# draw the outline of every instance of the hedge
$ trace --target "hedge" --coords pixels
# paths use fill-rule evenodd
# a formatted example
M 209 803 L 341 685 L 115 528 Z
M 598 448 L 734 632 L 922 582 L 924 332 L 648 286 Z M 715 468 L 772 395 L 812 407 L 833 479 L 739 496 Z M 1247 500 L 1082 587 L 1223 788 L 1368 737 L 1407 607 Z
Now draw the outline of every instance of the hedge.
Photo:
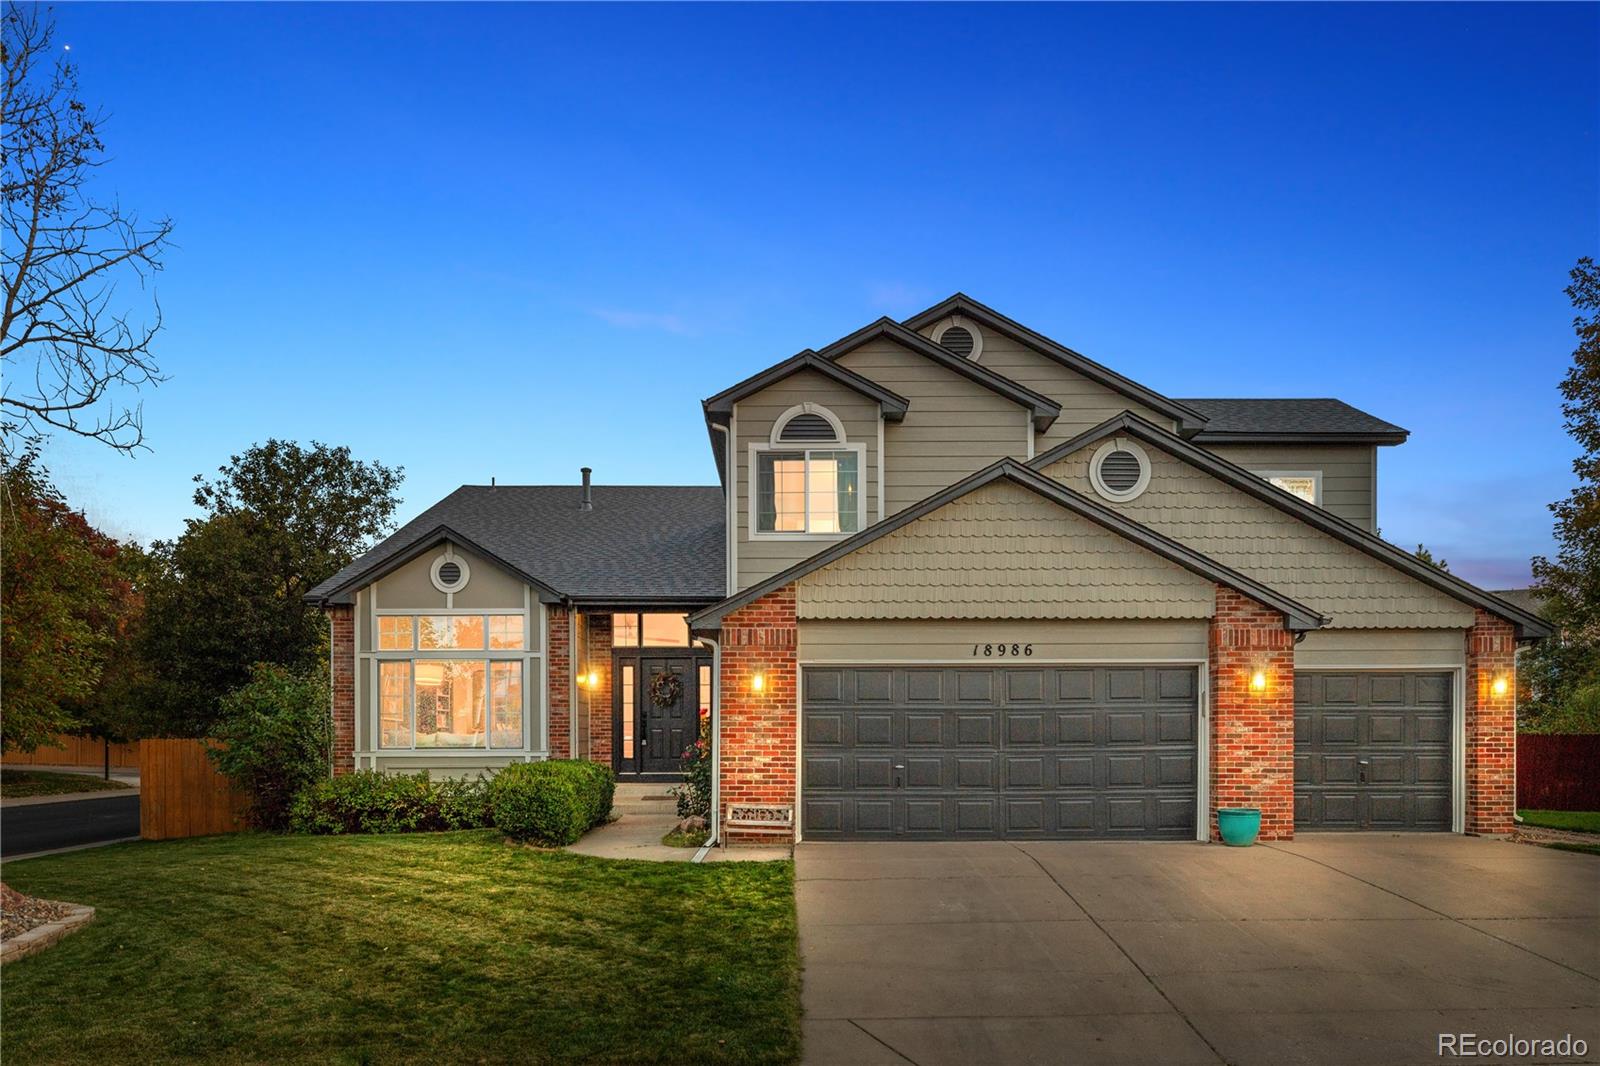
M 550 760 L 536 763 L 514 764 L 497 773 L 490 783 L 490 801 L 495 826 L 512 838 L 552 846 L 568 845 L 578 840 L 587 830 L 607 820 L 611 814 L 616 780 L 611 769 L 587 760 Z
M 386 833 L 484 828 L 492 824 L 489 807 L 490 783 L 482 778 L 432 780 L 426 771 L 416 774 L 389 774 L 368 770 L 320 780 L 300 791 L 291 805 L 290 828 L 295 832 L 315 834 Z

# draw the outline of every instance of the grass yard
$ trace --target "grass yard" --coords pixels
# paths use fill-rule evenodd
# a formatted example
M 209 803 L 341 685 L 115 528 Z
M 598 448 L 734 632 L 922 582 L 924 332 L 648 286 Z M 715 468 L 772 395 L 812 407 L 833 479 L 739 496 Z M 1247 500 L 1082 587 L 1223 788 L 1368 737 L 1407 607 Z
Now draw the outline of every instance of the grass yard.
M 119 781 L 106 779 L 98 775 L 27 770 L 2 769 L 0 773 L 0 797 L 9 798 L 127 789 L 129 785 Z
M 1545 828 L 1577 832 L 1600 833 L 1600 811 L 1555 811 L 1523 809 L 1517 812 L 1527 825 Z
M 17 1063 L 282 1062 L 790 1063 L 799 1055 L 799 979 L 792 863 L 654 863 L 606 860 L 509 846 L 493 831 L 323 838 L 247 834 L 182 841 L 119 845 L 6 864 L 6 883 L 28 894 L 98 907 L 96 921 L 41 954 L 5 966 L 3 996 L 5 1059 Z

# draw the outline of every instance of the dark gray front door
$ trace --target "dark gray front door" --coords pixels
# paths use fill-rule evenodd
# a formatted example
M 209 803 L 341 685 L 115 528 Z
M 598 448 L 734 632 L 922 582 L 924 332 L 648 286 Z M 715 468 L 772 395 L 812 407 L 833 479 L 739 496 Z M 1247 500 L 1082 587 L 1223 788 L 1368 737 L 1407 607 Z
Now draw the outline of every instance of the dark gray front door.
M 1449 831 L 1452 827 L 1451 752 L 1452 684 L 1448 673 L 1334 672 L 1298 672 L 1295 689 L 1295 829 Z
M 679 772 L 684 751 L 693 742 L 696 717 L 694 658 L 681 655 L 655 657 L 642 654 L 639 659 L 641 692 L 640 707 L 640 772 Z M 674 675 L 678 682 L 676 699 L 662 706 L 652 698 L 652 684 L 657 676 L 664 673 Z
M 803 677 L 802 825 L 807 839 L 1070 838 L 1193 838 L 1195 831 L 1197 675 L 1193 667 L 806 667 Z

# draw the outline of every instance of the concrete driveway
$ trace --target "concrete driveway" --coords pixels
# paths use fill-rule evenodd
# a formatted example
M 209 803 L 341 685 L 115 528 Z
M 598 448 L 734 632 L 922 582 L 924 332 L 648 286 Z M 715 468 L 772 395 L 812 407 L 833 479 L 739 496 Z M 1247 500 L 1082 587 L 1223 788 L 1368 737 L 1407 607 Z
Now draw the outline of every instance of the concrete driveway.
M 804 966 L 805 1062 L 819 1066 L 1050 1063 L 1439 1064 L 1438 1033 L 1474 1033 L 1481 1037 L 1583 1038 L 1585 1056 L 1507 1056 L 1504 1062 L 1600 1061 L 1600 858 L 1497 841 L 1442 835 L 1323 835 L 1245 849 L 1195 844 L 1054 843 L 807 843 L 796 849 L 800 947 Z

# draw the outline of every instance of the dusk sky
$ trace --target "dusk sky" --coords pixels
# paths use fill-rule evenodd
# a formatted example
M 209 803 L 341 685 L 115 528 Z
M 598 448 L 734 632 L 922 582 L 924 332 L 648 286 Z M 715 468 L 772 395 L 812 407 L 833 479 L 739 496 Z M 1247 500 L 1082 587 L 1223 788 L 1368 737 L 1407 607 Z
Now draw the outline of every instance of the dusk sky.
M 58 8 L 59 38 L 79 61 L 85 97 L 111 112 L 99 193 L 176 222 L 176 244 L 156 285 L 168 325 L 155 350 L 169 381 L 144 396 L 149 451 L 130 460 L 92 443 L 55 441 L 45 458 L 69 498 L 115 535 L 172 538 L 193 515 L 191 478 L 268 436 L 339 443 L 405 469 L 403 521 L 462 483 L 567 483 L 587 464 L 601 483 L 714 483 L 699 399 L 803 348 L 820 347 L 881 315 L 906 316 L 959 289 L 1156 390 L 1175 396 L 1335 396 L 1413 431 L 1409 443 L 1380 453 L 1381 533 L 1407 549 L 1423 541 L 1462 575 L 1494 589 L 1526 582 L 1528 555 L 1551 550 L 1549 504 L 1574 484 L 1556 389 L 1574 346 L 1565 272 L 1600 243 L 1600 6 L 1587 5 L 965 6 L 72 5 Z

